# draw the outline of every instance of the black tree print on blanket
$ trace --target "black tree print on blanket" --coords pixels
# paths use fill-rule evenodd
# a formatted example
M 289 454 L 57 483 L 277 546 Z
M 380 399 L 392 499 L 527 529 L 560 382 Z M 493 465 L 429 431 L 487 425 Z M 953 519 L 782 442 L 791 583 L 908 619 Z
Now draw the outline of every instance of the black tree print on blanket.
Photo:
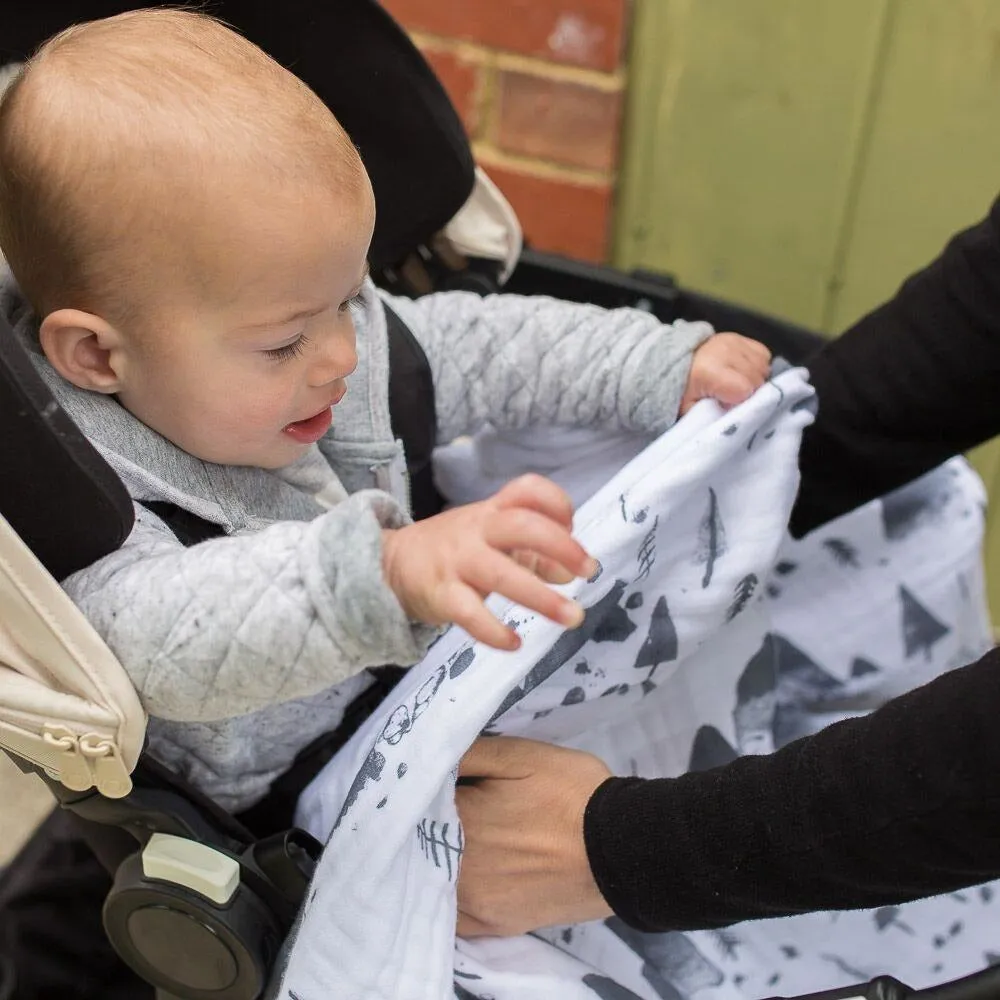
M 475 659 L 476 653 L 475 647 L 471 646 L 458 654 L 449 664 L 449 678 L 454 679 L 466 671 Z
M 620 939 L 643 960 L 641 974 L 661 1000 L 685 1000 L 701 990 L 719 985 L 725 980 L 722 971 L 704 956 L 687 935 L 680 933 L 649 934 L 635 930 L 615 916 L 605 921 L 605 926 Z
M 917 600 L 915 596 L 904 586 L 899 586 L 903 638 L 905 654 L 908 658 L 921 651 L 929 659 L 934 644 L 950 632 L 950 628 L 941 622 Z
M 707 770 L 730 763 L 739 756 L 738 751 L 730 745 L 723 735 L 715 726 L 705 725 L 698 729 L 692 744 L 688 768 L 688 772 L 698 772 Z
M 448 667 L 440 666 L 433 673 L 407 701 L 398 705 L 390 714 L 382 730 L 361 766 L 349 789 L 334 828 L 338 828 L 345 817 L 355 805 L 360 794 L 369 783 L 381 781 L 387 758 L 379 749 L 381 742 L 394 747 L 411 733 L 416 722 L 424 713 L 449 675 Z M 474 659 L 474 654 L 470 657 L 463 653 L 454 658 L 450 665 L 450 676 L 454 677 L 462 673 Z M 401 763 L 397 769 L 397 778 L 402 778 L 406 771 L 406 763 Z
M 359 795 L 370 781 L 379 782 L 381 778 L 386 762 L 386 758 L 377 748 L 373 747 L 360 768 L 348 792 L 339 816 L 334 827 L 336 829 L 357 801 Z
M 856 679 L 881 672 L 881 668 L 869 660 L 863 657 L 855 657 L 851 665 L 851 677 Z
M 457 878 L 461 856 L 464 852 L 464 838 L 461 824 L 452 824 L 424 818 L 417 826 L 417 836 L 420 847 L 425 857 L 433 863 L 435 867 L 445 869 L 450 883 Z
M 702 589 L 706 588 L 710 585 L 717 561 L 726 551 L 725 528 L 720 514 L 717 495 L 711 486 L 708 490 L 708 505 L 698 529 L 696 562 L 705 565 L 705 571 L 702 581 Z
M 600 1000 L 642 1000 L 635 993 L 606 976 L 590 973 L 583 976 L 582 980 L 583 984 L 593 991 Z
M 756 574 L 750 573 L 743 577 L 737 585 L 734 591 L 734 595 L 726 614 L 726 622 L 731 622 L 736 616 L 742 612 L 752 599 L 757 589 L 759 581 Z
M 880 503 L 882 524 L 886 539 L 893 542 L 903 541 L 919 529 L 942 519 L 949 504 L 956 492 L 952 478 L 936 471 L 883 497 Z
M 887 928 L 895 928 L 911 936 L 914 934 L 913 928 L 900 918 L 901 907 L 897 905 L 879 907 L 873 914 L 873 921 L 878 932 L 882 932 Z
M 676 660 L 678 653 L 678 639 L 677 632 L 670 614 L 666 598 L 661 596 L 656 603 L 650 618 L 648 634 L 639 650 L 634 666 L 637 669 L 650 668 L 645 684 L 651 683 L 654 672 L 660 664 Z
M 716 727 L 707 724 L 698 730 L 692 743 L 688 770 L 693 771 L 706 770 L 729 762 L 741 754 L 767 752 L 804 733 L 808 714 L 807 701 L 821 698 L 840 684 L 800 649 L 781 635 L 768 634 L 757 652 L 748 662 L 736 685 L 736 703 L 733 713 L 737 744 L 734 748 Z
M 592 639 L 596 642 L 623 642 L 637 627 L 621 604 L 627 585 L 624 580 L 617 580 L 606 595 L 585 611 L 584 621 L 578 628 L 562 633 L 550 649 L 526 675 L 523 682 L 511 690 L 491 718 L 489 726 L 563 666 L 575 658 L 584 646 Z
M 860 569 L 861 565 L 856 547 L 850 542 L 842 538 L 836 537 L 824 540 L 822 544 L 838 565 L 854 569 Z
M 656 516 L 652 526 L 642 540 L 637 555 L 638 572 L 636 577 L 637 581 L 646 579 L 651 573 L 656 557 L 656 535 L 660 518 Z
M 773 749 L 773 727 L 776 703 L 776 656 L 773 637 L 767 636 L 758 652 L 751 658 L 738 681 L 736 689 L 736 704 L 733 715 L 738 747 L 741 753 L 766 753 Z
M 832 697 L 842 688 L 841 682 L 829 673 L 801 649 L 782 635 L 770 634 L 767 640 L 772 653 L 776 678 L 776 702 L 773 723 L 773 739 L 775 749 L 811 732 L 812 711 L 816 704 Z

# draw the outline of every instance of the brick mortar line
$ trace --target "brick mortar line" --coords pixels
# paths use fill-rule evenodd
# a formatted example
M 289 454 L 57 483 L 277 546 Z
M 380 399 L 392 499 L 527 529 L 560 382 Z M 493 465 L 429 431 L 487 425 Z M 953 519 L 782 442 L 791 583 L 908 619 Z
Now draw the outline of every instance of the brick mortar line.
M 435 52 L 451 54 L 468 62 L 501 70 L 537 76 L 556 81 L 575 84 L 608 93 L 620 92 L 625 88 L 626 70 L 622 65 L 610 72 L 569 65 L 536 57 L 522 55 L 472 42 L 415 31 L 409 35 L 419 48 Z
M 605 172 L 574 167 L 545 160 L 512 154 L 503 151 L 489 141 L 480 140 L 472 143 L 474 157 L 488 172 L 490 164 L 540 179 L 566 182 L 589 187 L 614 187 L 617 177 L 616 172 Z

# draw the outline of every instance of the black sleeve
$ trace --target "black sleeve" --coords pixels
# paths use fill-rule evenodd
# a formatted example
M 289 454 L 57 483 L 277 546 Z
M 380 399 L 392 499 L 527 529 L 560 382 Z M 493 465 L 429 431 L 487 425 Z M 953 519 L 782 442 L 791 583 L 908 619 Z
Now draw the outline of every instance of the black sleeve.
M 587 808 L 584 821 L 587 850 L 598 885 L 615 912 L 635 927 L 649 931 L 717 927 L 743 920 L 827 909 L 847 909 L 889 904 L 974 885 L 1000 875 L 1000 652 L 995 649 L 974 665 L 959 669 L 892 701 L 870 716 L 839 723 L 768 756 L 745 757 L 723 767 L 670 779 L 611 778 L 596 790 Z
M 956 236 L 936 260 L 908 280 L 890 301 L 873 311 L 811 359 L 809 366 L 819 403 L 817 422 L 805 432 L 801 455 L 802 484 L 790 525 L 796 537 L 921 475 L 947 459 L 1000 433 L 1000 200 L 984 221 Z

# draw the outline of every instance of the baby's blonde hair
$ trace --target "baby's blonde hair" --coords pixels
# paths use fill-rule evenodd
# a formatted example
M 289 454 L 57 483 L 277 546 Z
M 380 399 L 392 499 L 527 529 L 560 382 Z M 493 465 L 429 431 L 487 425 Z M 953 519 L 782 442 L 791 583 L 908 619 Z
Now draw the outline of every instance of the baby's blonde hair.
M 140 10 L 72 27 L 44 43 L 0 100 L 0 246 L 26 297 L 40 315 L 68 306 L 111 317 L 129 305 L 120 289 L 143 274 L 137 241 L 147 235 L 167 240 L 173 216 L 184 209 L 185 193 L 195 195 L 206 180 L 219 181 L 226 171 L 251 171 L 255 177 L 273 178 L 278 192 L 300 179 L 328 184 L 331 190 L 355 188 L 365 175 L 358 154 L 329 110 L 309 88 L 254 45 L 214 18 L 191 11 L 163 8 Z

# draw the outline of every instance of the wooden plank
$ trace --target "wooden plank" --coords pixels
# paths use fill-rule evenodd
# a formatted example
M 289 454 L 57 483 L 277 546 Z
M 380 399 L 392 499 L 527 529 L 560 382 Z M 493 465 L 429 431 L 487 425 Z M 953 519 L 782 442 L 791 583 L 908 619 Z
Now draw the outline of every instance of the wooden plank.
M 847 226 L 848 234 L 824 314 L 825 327 L 838 331 L 890 296 L 907 275 L 934 257 L 952 234 L 983 217 L 1000 186 L 1000 5 L 993 0 L 896 0 L 879 93 L 875 95 L 870 140 L 859 173 L 859 188 Z
M 624 159 L 615 258 L 619 265 L 672 272 L 690 286 L 816 327 L 822 320 L 846 201 L 850 194 L 857 148 L 865 136 L 868 101 L 883 39 L 889 0 L 637 0 Z

